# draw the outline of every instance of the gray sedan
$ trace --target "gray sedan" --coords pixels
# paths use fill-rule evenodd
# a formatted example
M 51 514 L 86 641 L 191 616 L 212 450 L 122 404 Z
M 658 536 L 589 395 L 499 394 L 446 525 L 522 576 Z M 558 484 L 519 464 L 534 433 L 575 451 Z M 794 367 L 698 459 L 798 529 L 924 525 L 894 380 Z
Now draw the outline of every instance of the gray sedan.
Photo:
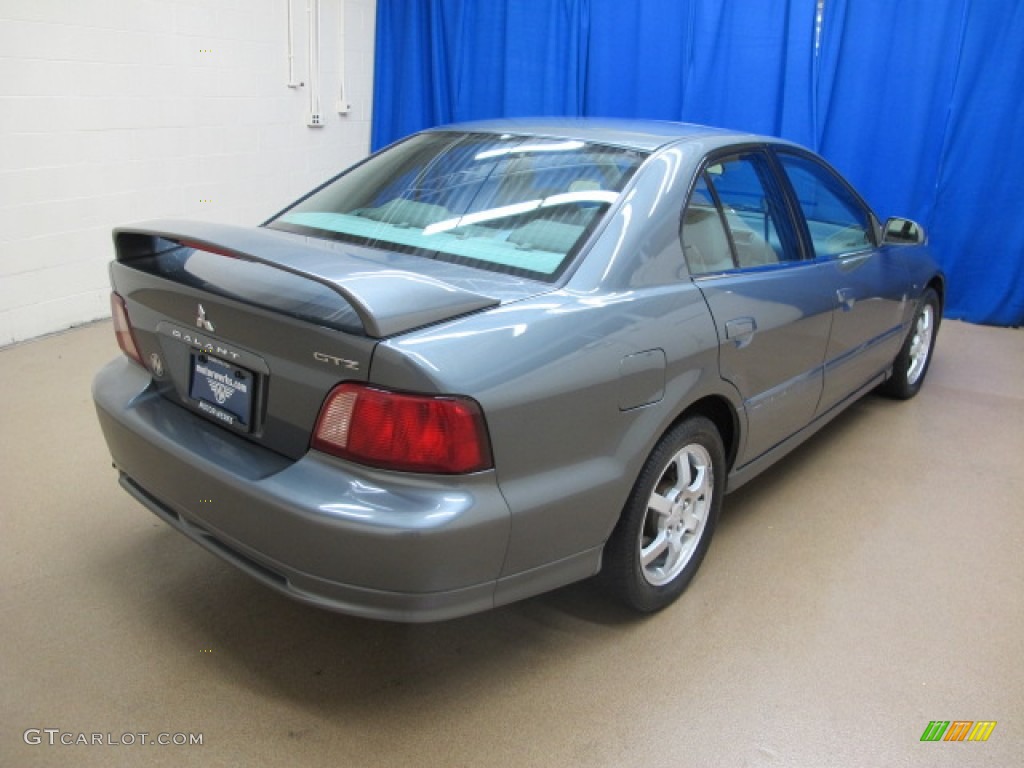
M 484 610 L 596 575 L 614 596 L 642 613 L 665 608 L 687 587 L 707 552 L 724 496 L 784 456 L 859 397 L 875 389 L 899 399 L 916 395 L 927 373 L 943 306 L 944 278 L 926 249 L 923 228 L 908 219 L 879 220 L 851 186 L 815 154 L 778 139 L 681 124 L 606 120 L 507 120 L 442 127 L 411 136 L 344 172 L 257 228 L 162 220 L 115 230 L 112 307 L 121 356 L 100 371 L 93 386 L 98 415 L 123 488 L 167 523 L 258 580 L 298 600 L 350 614 L 401 621 L 437 620 Z

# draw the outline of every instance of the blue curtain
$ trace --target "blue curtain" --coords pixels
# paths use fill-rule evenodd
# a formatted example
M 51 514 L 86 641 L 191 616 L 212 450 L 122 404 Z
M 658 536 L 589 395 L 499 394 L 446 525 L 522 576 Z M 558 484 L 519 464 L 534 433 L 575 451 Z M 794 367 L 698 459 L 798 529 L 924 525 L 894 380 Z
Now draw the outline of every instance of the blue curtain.
M 865 2 L 861 0 L 827 0 L 815 97 L 816 147 L 864 193 L 868 193 L 879 216 L 911 215 L 926 223 L 931 213 L 935 179 L 956 69 L 956 56 L 948 54 L 958 49 L 965 0 L 942 0 L 941 13 L 932 2 Z
M 692 36 L 692 3 L 685 0 L 669 3 L 630 3 L 629 13 L 623 13 L 612 0 L 591 0 L 591 24 L 588 30 L 589 58 L 585 73 L 584 115 L 593 116 L 643 116 L 648 118 L 679 121 L 682 115 L 683 93 L 681 78 L 689 58 L 688 46 Z
M 905 215 L 922 221 L 932 234 L 932 247 L 950 277 L 946 315 L 983 323 L 1024 325 L 1024 107 L 1024 4 L 1017 0 L 826 0 L 820 24 L 816 19 L 816 0 L 645 0 L 637 4 L 611 0 L 378 0 L 373 142 L 374 149 L 424 127 L 475 118 L 548 114 L 641 117 L 708 123 L 787 137 L 821 152 L 853 181 L 882 215 Z
M 498 116 L 579 115 L 583 110 L 583 81 L 588 49 L 589 3 L 585 0 L 502 0 L 498 2 L 467 2 L 463 0 L 395 0 L 378 4 L 372 142 L 375 149 L 418 130 L 445 123 Z
M 954 86 L 944 143 L 940 155 L 931 228 L 933 248 L 943 259 L 949 278 L 949 314 L 978 322 L 1002 325 L 1024 325 L 1024 3 L 975 2 L 969 4 L 961 46 L 960 64 Z
M 690 57 L 685 70 L 683 120 L 789 137 L 802 142 L 808 138 L 802 129 L 809 108 L 814 26 L 814 0 L 760 0 L 756 3 L 705 0 L 694 3 L 694 19 Z

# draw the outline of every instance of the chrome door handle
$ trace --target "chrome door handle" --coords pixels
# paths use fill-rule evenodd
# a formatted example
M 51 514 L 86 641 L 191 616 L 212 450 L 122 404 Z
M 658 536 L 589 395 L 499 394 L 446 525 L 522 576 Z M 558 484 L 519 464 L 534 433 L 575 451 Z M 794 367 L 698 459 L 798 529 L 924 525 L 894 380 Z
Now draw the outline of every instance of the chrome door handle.
M 841 308 L 845 311 L 851 311 L 856 302 L 856 298 L 852 289 L 846 288 L 837 289 L 837 297 Z

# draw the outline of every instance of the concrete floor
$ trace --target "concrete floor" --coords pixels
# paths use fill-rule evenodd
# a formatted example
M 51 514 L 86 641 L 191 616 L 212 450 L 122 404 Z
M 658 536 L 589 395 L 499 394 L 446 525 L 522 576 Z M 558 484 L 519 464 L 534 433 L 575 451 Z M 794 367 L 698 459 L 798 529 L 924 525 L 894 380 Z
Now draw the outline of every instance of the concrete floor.
M 707 561 L 682 601 L 647 620 L 626 615 L 585 583 L 490 613 L 438 625 L 404 626 L 353 619 L 298 605 L 261 586 L 171 530 L 118 489 L 88 396 L 92 372 L 117 353 L 109 322 L 0 351 L 2 413 L 0 547 L 0 765 L 341 766 L 917 766 L 1020 765 L 1024 747 L 1024 528 L 1024 332 L 945 323 L 930 376 L 919 398 L 904 404 L 869 396 L 772 471 L 729 498 Z M 202 733 L 203 746 L 50 745 L 27 745 L 22 734 L 31 728 L 77 734 Z M 919 742 L 930 720 L 994 720 L 998 723 L 987 743 Z

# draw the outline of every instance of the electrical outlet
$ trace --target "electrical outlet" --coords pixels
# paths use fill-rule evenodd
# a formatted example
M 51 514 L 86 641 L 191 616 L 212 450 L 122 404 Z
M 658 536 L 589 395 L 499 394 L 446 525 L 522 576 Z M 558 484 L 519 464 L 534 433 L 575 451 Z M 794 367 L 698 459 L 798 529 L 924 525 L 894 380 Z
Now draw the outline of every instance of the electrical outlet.
M 320 112 L 312 112 L 307 114 L 307 119 L 306 124 L 310 127 L 323 127 L 324 123 L 323 116 Z

